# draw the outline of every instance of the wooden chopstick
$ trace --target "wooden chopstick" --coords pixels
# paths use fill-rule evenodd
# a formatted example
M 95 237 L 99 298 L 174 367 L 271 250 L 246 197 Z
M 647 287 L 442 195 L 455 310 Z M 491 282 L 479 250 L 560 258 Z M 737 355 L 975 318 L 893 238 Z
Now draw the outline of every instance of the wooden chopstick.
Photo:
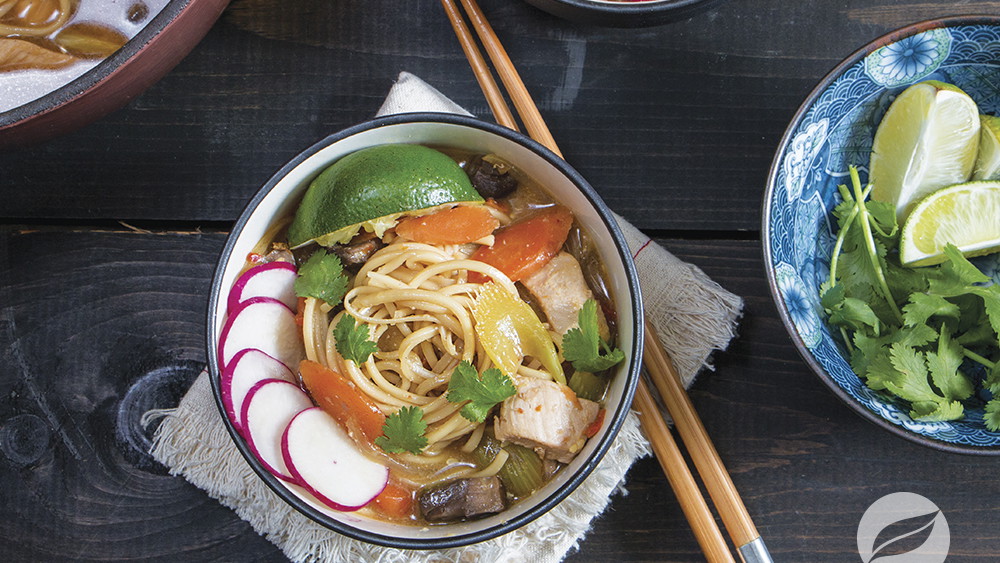
M 648 372 L 675 424 L 689 454 L 732 540 L 742 551 L 744 546 L 752 545 L 758 550 L 763 547 L 763 542 L 733 482 L 684 388 L 680 378 L 666 352 L 662 347 L 655 328 L 648 316 L 645 323 L 644 350 L 644 362 Z
M 519 130 L 515 119 L 504 99 L 500 89 L 496 83 L 457 7 L 451 0 L 442 0 L 442 4 L 462 47 L 466 57 L 472 67 L 475 76 L 498 123 L 515 131 Z
M 634 405 L 640 413 L 640 422 L 650 442 L 654 452 L 672 488 L 707 561 L 712 562 L 733 562 L 734 560 L 727 544 L 684 458 L 663 418 L 659 416 L 659 410 L 644 380 L 640 380 L 635 396 Z
M 475 0 L 460 0 L 473 26 L 508 93 L 525 126 L 529 136 L 562 157 L 553 137 L 541 116 L 537 107 L 501 43 Z M 452 0 L 442 0 L 443 4 L 454 4 Z
M 648 370 L 664 401 L 726 526 L 744 561 L 770 561 L 770 557 L 728 473 L 701 422 L 651 324 L 647 317 L 644 359 Z M 641 379 L 635 394 L 642 424 L 661 464 L 703 551 L 709 561 L 734 561 L 727 545 L 687 465 L 668 428 L 661 417 L 647 385 Z M 513 64 L 475 0 L 460 0 L 528 131 L 530 136 L 557 154 L 562 156 L 551 134 Z M 487 80 L 479 75 L 489 72 L 453 0 L 440 0 L 488 100 L 504 99 L 491 75 Z M 493 108 L 500 124 L 508 126 L 514 123 L 513 118 L 499 118 L 500 112 Z

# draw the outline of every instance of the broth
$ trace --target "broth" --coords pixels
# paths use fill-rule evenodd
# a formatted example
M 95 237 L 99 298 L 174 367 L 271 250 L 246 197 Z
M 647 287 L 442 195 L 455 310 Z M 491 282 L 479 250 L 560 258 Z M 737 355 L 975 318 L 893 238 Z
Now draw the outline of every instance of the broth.
M 423 526 L 448 523 L 500 512 L 531 494 L 555 476 L 578 452 L 603 422 L 603 398 L 612 364 L 588 374 L 562 356 L 571 330 L 581 331 L 576 320 L 584 300 L 594 315 L 592 331 L 612 348 L 616 339 L 614 306 L 606 289 L 606 271 L 586 233 L 575 222 L 569 210 L 557 204 L 536 181 L 495 157 L 441 150 L 466 171 L 488 168 L 487 176 L 516 179 L 514 191 L 493 198 L 475 177 L 472 184 L 488 201 L 471 206 L 498 218 L 489 235 L 462 243 L 423 243 L 405 223 L 472 204 L 448 204 L 427 214 L 404 219 L 381 235 L 359 233 L 348 242 L 327 246 L 342 259 L 350 275 L 345 295 L 336 306 L 313 297 L 300 297 L 298 310 L 305 349 L 299 377 L 316 405 L 343 410 L 343 393 L 333 398 L 317 386 L 318 377 L 339 378 L 365 396 L 372 409 L 387 417 L 383 436 L 371 441 L 371 422 L 342 413 L 333 415 L 367 456 L 389 468 L 388 488 L 359 512 L 376 519 Z M 570 214 L 558 246 L 533 272 L 507 276 L 508 270 L 482 251 L 503 248 L 504 235 L 532 222 Z M 454 399 L 452 383 L 465 368 L 482 383 L 491 369 L 511 382 L 509 394 L 489 405 L 478 422 L 465 413 L 466 399 Z M 300 272 L 322 252 L 314 241 L 289 250 L 286 219 L 249 256 L 243 272 L 271 261 L 292 261 Z M 419 408 L 425 442 L 417 451 L 394 451 L 386 447 L 389 419 L 410 407 Z M 500 324 L 519 333 L 516 346 L 525 350 L 513 366 L 491 353 L 490 310 L 502 309 Z M 362 325 L 378 348 L 362 360 L 346 359 L 340 347 L 340 326 L 345 320 Z M 546 344 L 531 344 L 520 318 L 533 314 Z M 382 501 L 386 494 L 408 496 L 411 509 L 386 508 Z M 365 246 L 373 247 L 355 263 L 340 253 L 346 247 Z M 456 499 L 488 498 L 476 507 L 455 506 Z M 552 439 L 546 425 L 561 429 L 560 441 Z M 513 313 L 517 303 L 531 313 Z M 550 346 L 551 358 L 539 348 Z

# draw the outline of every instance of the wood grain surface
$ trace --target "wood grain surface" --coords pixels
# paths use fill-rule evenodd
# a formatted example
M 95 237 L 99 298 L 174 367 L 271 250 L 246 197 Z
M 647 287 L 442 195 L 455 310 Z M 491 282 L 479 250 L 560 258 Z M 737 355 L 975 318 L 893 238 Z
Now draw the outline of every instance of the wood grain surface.
M 252 194 L 289 158 L 329 134 L 373 115 L 400 70 L 416 73 L 474 113 L 489 120 L 490 112 L 438 2 L 426 0 L 235 0 L 199 46 L 170 74 L 125 108 L 80 131 L 44 144 L 0 153 L 0 504 L 0 552 L 4 561 L 281 561 L 282 554 L 230 511 L 147 457 L 151 427 L 139 423 L 143 411 L 174 405 L 205 361 L 205 313 L 209 284 L 228 230 Z M 774 150 L 798 105 L 825 73 L 865 43 L 908 22 L 960 13 L 1000 13 L 1000 2 L 856 0 L 729 0 L 688 20 L 656 28 L 625 30 L 570 24 L 515 0 L 479 0 L 568 159 L 618 212 L 746 301 L 738 338 L 693 385 L 691 398 L 776 561 L 857 562 L 856 529 L 864 509 L 884 494 L 907 490 L 933 499 L 947 517 L 952 536 L 950 561 L 995 561 L 1000 550 L 1000 492 L 996 459 L 942 453 L 902 440 L 863 420 L 831 394 L 797 354 L 770 299 L 759 244 L 760 202 Z M 656 460 L 644 458 L 629 471 L 628 482 L 568 561 L 697 561 L 703 557 Z

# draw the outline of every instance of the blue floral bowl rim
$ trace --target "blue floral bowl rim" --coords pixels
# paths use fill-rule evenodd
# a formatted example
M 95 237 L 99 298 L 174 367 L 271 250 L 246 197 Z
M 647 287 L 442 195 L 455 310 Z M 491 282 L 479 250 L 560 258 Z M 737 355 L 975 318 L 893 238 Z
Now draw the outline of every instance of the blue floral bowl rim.
M 831 378 L 810 352 L 796 329 L 779 291 L 771 252 L 770 211 L 780 165 L 794 134 L 809 110 L 826 89 L 847 70 L 878 49 L 906 38 L 933 29 L 977 25 L 1000 25 L 1000 16 L 982 15 L 960 15 L 920 21 L 900 28 L 878 37 L 849 55 L 823 77 L 802 102 L 787 127 L 777 148 L 769 171 L 766 188 L 762 202 L 761 225 L 763 259 L 771 295 L 783 324 L 799 354 L 818 377 L 838 398 L 864 419 L 898 436 L 921 445 L 952 453 L 1000 456 L 1000 447 L 974 446 L 950 443 L 914 433 L 903 427 L 891 423 L 858 402 Z

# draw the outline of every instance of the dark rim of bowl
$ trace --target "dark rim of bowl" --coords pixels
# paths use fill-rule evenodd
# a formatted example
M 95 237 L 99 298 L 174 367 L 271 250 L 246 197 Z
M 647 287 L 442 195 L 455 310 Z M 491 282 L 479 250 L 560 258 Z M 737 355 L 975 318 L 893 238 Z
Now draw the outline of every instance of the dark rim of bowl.
M 0 129 L 10 126 L 25 119 L 53 111 L 72 101 L 115 73 L 121 65 L 143 50 L 151 40 L 161 33 L 167 26 L 195 0 L 170 0 L 163 9 L 145 24 L 139 32 L 117 51 L 104 59 L 88 71 L 60 87 L 47 93 L 40 97 L 4 112 L 0 112 Z
M 985 447 L 964 445 L 939 440 L 915 433 L 888 421 L 859 403 L 849 394 L 834 382 L 808 351 L 793 323 L 778 290 L 774 273 L 774 265 L 771 260 L 770 224 L 770 205 L 779 167 L 792 136 L 807 112 L 826 88 L 849 68 L 879 48 L 902 39 L 931 29 L 969 25 L 1000 25 L 1000 17 L 985 15 L 969 15 L 948 17 L 924 21 L 909 25 L 881 36 L 851 54 L 829 72 L 807 96 L 799 107 L 781 139 L 772 161 L 762 205 L 762 242 L 764 264 L 772 297 L 782 321 L 798 352 L 809 366 L 833 393 L 863 418 L 898 436 L 919 444 L 951 453 L 1000 456 L 1000 447 L 989 446 Z
M 208 303 L 206 339 L 210 380 L 219 412 L 229 433 L 238 449 L 254 470 L 277 495 L 318 523 L 358 540 L 400 549 L 436 549 L 462 546 L 491 539 L 512 531 L 539 517 L 567 497 L 597 466 L 606 453 L 628 415 L 640 372 L 643 336 L 643 312 L 637 273 L 628 246 L 620 229 L 603 200 L 578 172 L 548 149 L 521 134 L 501 126 L 461 115 L 438 113 L 407 113 L 378 118 L 335 133 L 316 143 L 295 157 L 270 178 L 249 202 L 234 225 L 221 254 L 213 279 Z M 628 304 L 635 313 L 633 325 L 634 340 L 629 357 L 637 360 L 631 363 L 622 400 L 609 423 L 609 429 L 595 450 L 576 474 L 541 503 L 515 518 L 477 532 L 443 538 L 423 539 L 392 537 L 360 530 L 331 518 L 309 505 L 291 492 L 273 475 L 263 468 L 226 416 L 221 396 L 215 324 L 213 315 L 223 295 L 222 277 L 237 239 L 253 212 L 272 188 L 296 166 L 323 148 L 343 139 L 365 131 L 398 124 L 428 122 L 452 124 L 483 130 L 519 143 L 540 156 L 569 178 L 593 206 L 613 237 L 624 267 L 632 301 Z
M 678 12 L 682 13 L 705 4 L 711 4 L 723 0 L 644 0 L 629 2 L 605 2 L 601 3 L 590 0 L 555 0 L 555 2 L 593 13 L 612 14 L 626 14 L 639 16 L 667 12 Z

